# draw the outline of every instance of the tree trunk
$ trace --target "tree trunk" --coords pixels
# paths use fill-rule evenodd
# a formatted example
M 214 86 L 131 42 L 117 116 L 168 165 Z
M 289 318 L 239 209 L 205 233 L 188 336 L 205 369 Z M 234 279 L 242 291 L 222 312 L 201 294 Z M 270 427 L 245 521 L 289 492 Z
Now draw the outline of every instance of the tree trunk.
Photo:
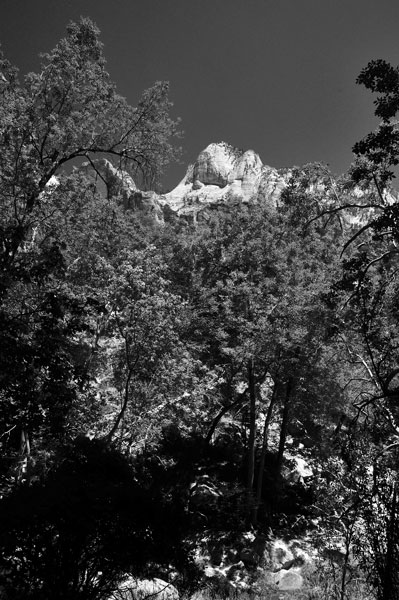
M 281 472 L 284 454 L 287 435 L 288 430 L 288 426 L 290 415 L 290 406 L 292 386 L 292 381 L 293 380 L 289 379 L 286 385 L 286 391 L 284 401 L 280 434 L 278 453 L 277 460 L 276 471 L 278 478 L 281 474 Z
M 248 515 L 250 519 L 253 502 L 253 485 L 254 481 L 255 459 L 256 424 L 256 390 L 254 369 L 253 358 L 248 363 L 247 368 L 249 399 L 249 435 L 248 442 L 247 465 L 247 503 Z
M 133 369 L 129 369 L 126 380 L 125 385 L 124 394 L 121 408 L 118 414 L 114 424 L 109 432 L 105 438 L 109 444 L 112 441 L 113 437 L 117 431 L 120 424 L 126 412 L 129 400 L 129 388 L 131 380 L 133 376 Z
M 259 463 L 256 496 L 255 504 L 253 508 L 251 522 L 254 527 L 257 524 L 258 512 L 261 501 L 265 462 L 268 446 L 268 431 L 276 399 L 276 385 L 273 385 L 273 390 L 265 420 L 263 432 L 262 449 Z
M 230 410 L 234 408 L 240 404 L 244 402 L 246 392 L 239 394 L 236 400 L 232 402 L 228 405 L 223 408 L 220 411 L 212 421 L 211 425 L 205 438 L 205 444 L 210 444 L 213 435 L 220 421 L 225 414 Z
M 30 483 L 31 469 L 31 451 L 29 433 L 24 429 L 21 430 L 20 451 L 20 464 L 18 470 L 17 478 L 17 482 L 25 481 L 29 484 Z

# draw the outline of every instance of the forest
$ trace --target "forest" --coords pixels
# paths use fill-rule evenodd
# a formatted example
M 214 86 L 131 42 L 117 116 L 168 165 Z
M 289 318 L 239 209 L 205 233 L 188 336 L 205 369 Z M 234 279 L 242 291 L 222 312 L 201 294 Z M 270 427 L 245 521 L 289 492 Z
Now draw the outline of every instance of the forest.
M 286 170 L 286 184 L 275 207 L 260 193 L 249 202 L 213 211 L 210 219 L 196 223 L 172 215 L 161 223 L 126 206 L 117 188 L 112 195 L 101 194 L 81 164 L 96 170 L 96 160 L 106 158 L 118 170 L 128 173 L 141 189 L 161 190 L 164 170 L 180 157 L 180 123 L 171 117 L 167 82 L 157 82 L 132 106 L 119 94 L 107 71 L 99 30 L 90 18 L 68 24 L 66 35 L 42 60 L 40 71 L 22 77 L 4 55 L 0 56 L 0 596 L 6 600 L 127 600 L 141 596 L 122 584 L 127 581 L 163 581 L 170 594 L 160 591 L 160 600 L 182 598 L 264 598 L 397 600 L 399 594 L 399 196 L 392 185 L 399 160 L 399 69 L 382 60 L 371 61 L 356 81 L 375 94 L 374 111 L 381 124 L 353 147 L 354 161 L 347 173 L 337 177 L 321 162 Z

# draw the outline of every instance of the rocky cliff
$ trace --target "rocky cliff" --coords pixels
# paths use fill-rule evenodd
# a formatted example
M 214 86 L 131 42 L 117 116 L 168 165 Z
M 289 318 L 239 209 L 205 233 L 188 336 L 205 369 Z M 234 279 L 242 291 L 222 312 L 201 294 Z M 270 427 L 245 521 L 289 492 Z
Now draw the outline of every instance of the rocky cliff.
M 185 176 L 176 188 L 161 197 L 160 201 L 180 215 L 191 216 L 196 219 L 202 215 L 212 205 L 247 203 L 255 202 L 261 190 L 265 201 L 274 204 L 278 201 L 281 191 L 285 184 L 285 179 L 276 169 L 263 165 L 259 155 L 252 150 L 242 151 L 222 142 L 211 144 L 200 153 L 194 164 L 189 166 Z
M 159 195 L 154 192 L 139 190 L 130 175 L 124 171 L 116 168 L 107 159 L 101 159 L 85 164 L 83 168 L 88 176 L 93 179 L 100 193 L 108 197 L 119 195 L 126 207 L 139 211 L 159 222 L 174 215 L 183 217 L 190 221 L 207 220 L 210 212 L 223 207 L 225 208 L 241 203 L 257 202 L 257 198 L 261 195 L 264 202 L 275 206 L 286 183 L 287 176 L 272 168 L 263 164 L 258 154 L 252 150 L 242 151 L 223 142 L 211 144 L 200 153 L 194 164 L 189 166 L 183 179 L 173 190 L 166 194 Z
M 132 178 L 127 172 L 115 167 L 106 159 L 101 159 L 84 164 L 82 168 L 95 184 L 99 192 L 107 197 L 119 197 L 127 208 L 138 211 L 144 217 L 159 223 L 175 218 L 181 217 L 190 222 L 208 221 L 214 211 L 225 211 L 239 204 L 248 204 L 261 202 L 272 207 L 277 206 L 283 189 L 287 186 L 292 170 L 279 170 L 263 164 L 258 154 L 252 150 L 242 151 L 224 142 L 212 143 L 203 150 L 193 164 L 188 166 L 185 176 L 175 188 L 166 194 L 158 194 L 152 191 L 139 190 Z M 348 202 L 355 204 L 364 203 L 369 196 L 375 196 L 375 190 L 353 187 L 345 192 Z M 316 175 L 314 182 L 307 180 L 307 192 L 323 194 L 331 185 L 325 182 L 332 179 L 326 167 L 326 180 L 320 179 L 320 170 Z M 372 217 L 365 209 L 359 211 L 352 211 L 345 216 L 348 223 L 359 226 Z M 398 193 L 392 190 L 385 193 L 384 202 L 388 204 L 398 201 Z M 334 195 L 337 191 L 333 185 Z

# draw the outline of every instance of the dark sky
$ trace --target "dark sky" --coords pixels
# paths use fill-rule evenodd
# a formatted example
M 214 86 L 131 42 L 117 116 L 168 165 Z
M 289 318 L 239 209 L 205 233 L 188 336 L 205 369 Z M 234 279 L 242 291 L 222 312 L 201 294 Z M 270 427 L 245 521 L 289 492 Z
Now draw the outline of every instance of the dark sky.
M 5 55 L 24 72 L 39 68 L 38 52 L 50 50 L 65 33 L 66 23 L 82 15 L 91 17 L 101 29 L 109 71 L 120 93 L 135 105 L 142 91 L 158 80 L 169 80 L 175 115 L 182 117 L 184 164 L 192 161 L 207 144 L 223 140 L 243 149 L 253 149 L 259 153 L 264 163 L 277 167 L 298 165 L 313 161 L 327 162 L 335 173 L 344 172 L 352 161 L 352 145 L 376 126 L 371 95 L 355 83 L 356 77 L 369 60 L 383 58 L 397 65 L 399 61 L 399 0 L 0 0 L 0 40 Z M 178 183 L 185 171 L 185 165 L 170 168 L 165 181 L 167 187 Z

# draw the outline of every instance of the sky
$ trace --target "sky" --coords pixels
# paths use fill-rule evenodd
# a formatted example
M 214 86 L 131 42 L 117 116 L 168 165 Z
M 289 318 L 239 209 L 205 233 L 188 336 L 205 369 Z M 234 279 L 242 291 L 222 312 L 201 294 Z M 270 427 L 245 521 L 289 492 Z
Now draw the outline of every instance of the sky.
M 373 97 L 366 89 L 356 84 L 356 78 L 369 61 L 382 58 L 397 66 L 399 62 L 399 1 L 394 0 L 0 0 L 0 41 L 4 55 L 24 73 L 40 68 L 39 53 L 51 50 L 64 35 L 67 22 L 88 15 L 100 28 L 108 70 L 120 93 L 133 105 L 137 104 L 142 92 L 158 80 L 169 80 L 173 116 L 181 118 L 184 135 L 180 143 L 183 148 L 182 164 L 171 166 L 165 176 L 164 186 L 167 190 L 175 186 L 184 175 L 186 166 L 210 143 L 224 141 L 243 149 L 254 149 L 265 164 L 278 168 L 320 161 L 328 164 L 334 173 L 339 174 L 347 170 L 353 158 L 351 146 L 379 124 L 373 116 Z

